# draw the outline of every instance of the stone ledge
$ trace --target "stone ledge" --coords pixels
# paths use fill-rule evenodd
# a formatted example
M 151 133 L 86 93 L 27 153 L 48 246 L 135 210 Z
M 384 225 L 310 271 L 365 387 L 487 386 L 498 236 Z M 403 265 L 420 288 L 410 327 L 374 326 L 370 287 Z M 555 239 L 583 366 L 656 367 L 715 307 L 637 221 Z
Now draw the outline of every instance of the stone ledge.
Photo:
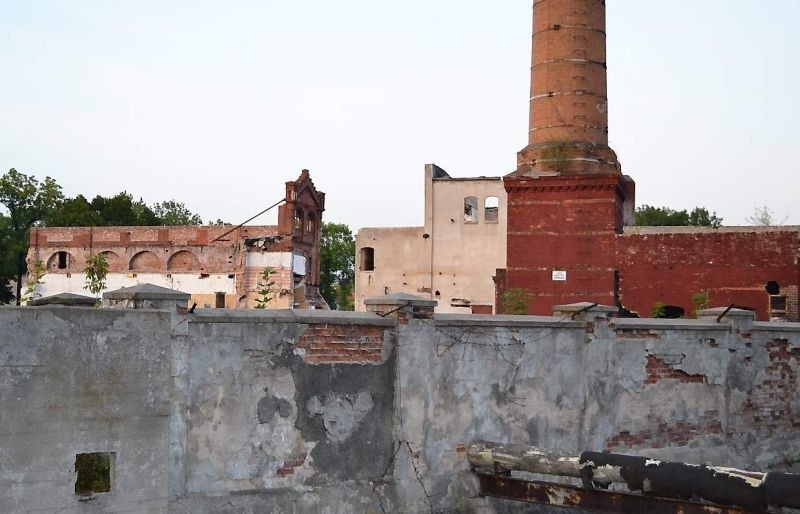
M 315 324 L 350 325 L 367 325 L 385 327 L 394 327 L 395 321 L 390 318 L 385 318 L 373 313 L 338 311 L 327 311 L 305 310 L 301 311 L 286 309 L 250 309 L 246 310 L 228 309 L 196 309 L 190 319 L 190 323 L 292 323 Z
M 582 329 L 586 326 L 584 322 L 575 320 L 546 316 L 520 315 L 499 315 L 477 314 L 435 314 L 433 318 L 435 326 L 472 326 L 515 327 L 550 328 L 569 328 Z
M 709 330 L 730 331 L 730 325 L 722 323 L 711 322 L 707 320 L 683 319 L 645 318 L 615 318 L 610 323 L 611 328 L 622 329 L 671 330 Z

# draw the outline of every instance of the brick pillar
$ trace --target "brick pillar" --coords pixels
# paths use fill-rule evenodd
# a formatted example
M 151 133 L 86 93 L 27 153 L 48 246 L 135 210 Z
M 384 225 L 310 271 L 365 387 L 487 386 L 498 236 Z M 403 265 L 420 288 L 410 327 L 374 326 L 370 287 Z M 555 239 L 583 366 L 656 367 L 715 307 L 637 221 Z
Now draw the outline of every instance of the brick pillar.
M 533 7 L 532 55 L 528 146 L 518 154 L 518 170 L 529 171 L 568 173 L 619 173 L 620 167 L 616 155 L 608 145 L 608 108 L 606 62 L 605 0 L 534 0 Z
M 395 293 L 365 300 L 364 303 L 368 312 L 374 312 L 380 315 L 394 318 L 397 324 L 405 325 L 412 319 L 432 319 L 437 301 L 424 298 L 404 293 Z

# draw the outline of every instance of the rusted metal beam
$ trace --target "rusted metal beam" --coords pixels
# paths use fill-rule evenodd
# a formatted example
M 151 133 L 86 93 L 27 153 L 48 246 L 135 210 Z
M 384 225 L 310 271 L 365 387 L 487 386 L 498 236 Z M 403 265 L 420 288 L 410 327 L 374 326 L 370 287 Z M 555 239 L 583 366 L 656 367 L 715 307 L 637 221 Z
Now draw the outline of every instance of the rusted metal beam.
M 589 491 L 580 487 L 542 482 L 533 482 L 492 474 L 478 473 L 481 495 L 511 500 L 570 508 L 587 511 L 639 514 L 743 514 L 764 513 L 768 511 L 704 504 L 693 502 L 672 500 L 627 493 L 614 492 L 595 490 Z
M 584 452 L 577 456 L 573 454 L 554 452 L 532 447 L 489 442 L 471 444 L 468 450 L 469 463 L 475 468 L 493 471 L 495 475 L 521 471 L 565 477 L 581 478 L 584 489 L 607 488 L 611 483 L 625 484 L 630 492 L 644 492 L 649 497 L 659 497 L 664 499 L 704 501 L 710 504 L 735 506 L 752 509 L 765 509 L 769 506 L 780 507 L 800 508 L 800 474 L 774 472 L 764 473 L 729 468 L 664 461 L 643 457 L 601 452 Z

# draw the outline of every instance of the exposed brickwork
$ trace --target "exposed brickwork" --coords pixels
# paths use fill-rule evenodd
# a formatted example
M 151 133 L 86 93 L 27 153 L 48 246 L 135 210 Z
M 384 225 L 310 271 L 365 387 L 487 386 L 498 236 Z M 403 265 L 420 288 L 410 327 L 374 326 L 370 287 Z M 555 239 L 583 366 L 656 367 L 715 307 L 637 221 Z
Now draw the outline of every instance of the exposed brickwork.
M 797 372 L 800 367 L 800 348 L 790 348 L 788 340 L 776 340 L 766 345 L 764 349 L 768 353 L 770 364 L 758 375 L 761 379 L 749 393 L 746 409 L 753 417 L 753 423 L 756 428 L 771 434 L 783 431 L 790 431 L 800 429 L 800 413 L 795 410 L 793 406 L 796 402 L 798 378 Z
M 719 230 L 711 229 L 672 233 L 627 233 L 617 237 L 616 265 L 619 270 L 619 300 L 624 307 L 648 317 L 653 305 L 658 302 L 684 308 L 687 316 L 693 316 L 692 296 L 699 293 L 708 293 L 710 305 L 720 306 L 733 304 L 754 309 L 759 320 L 769 321 L 769 295 L 764 288 L 768 281 L 777 281 L 781 287 L 781 294 L 787 295 L 787 305 L 797 305 L 797 285 L 800 281 L 798 263 L 800 238 L 797 230 L 760 230 L 747 231 L 735 230 L 727 231 L 723 228 Z M 787 319 L 798 322 L 796 307 L 789 310 Z
M 647 377 L 644 384 L 654 384 L 664 380 L 678 380 L 684 383 L 706 383 L 705 376 L 698 374 L 690 374 L 675 368 L 659 357 L 652 355 L 648 355 L 646 365 Z
M 311 363 L 362 363 L 379 362 L 381 358 L 384 333 L 384 329 L 379 327 L 360 325 L 345 325 L 321 324 L 311 326 L 302 334 L 297 343 L 297 348 L 304 350 L 304 361 Z
M 302 452 L 296 459 L 284 461 L 283 466 L 277 469 L 276 474 L 280 477 L 285 477 L 293 474 L 295 468 L 300 467 L 304 464 L 307 454 Z
M 535 0 L 533 6 L 532 66 L 530 97 L 528 146 L 518 154 L 518 165 L 520 169 L 530 166 L 539 170 L 556 169 L 567 172 L 594 173 L 618 171 L 619 165 L 615 154 L 608 146 L 608 113 L 606 64 L 605 3 L 599 0 Z
M 722 425 L 717 411 L 707 411 L 695 421 L 688 421 L 684 420 L 668 422 L 660 419 L 653 420 L 650 428 L 636 432 L 622 431 L 608 440 L 606 446 L 609 450 L 622 447 L 636 447 L 659 448 L 679 446 L 685 446 L 698 437 L 710 435 L 717 435 L 722 433 Z

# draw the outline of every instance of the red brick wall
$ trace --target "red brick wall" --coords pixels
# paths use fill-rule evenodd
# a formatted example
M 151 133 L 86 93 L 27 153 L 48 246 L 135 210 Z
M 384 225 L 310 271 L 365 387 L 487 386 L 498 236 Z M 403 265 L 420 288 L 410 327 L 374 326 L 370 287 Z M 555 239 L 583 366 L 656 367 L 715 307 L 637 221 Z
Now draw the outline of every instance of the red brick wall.
M 622 225 L 622 207 L 624 200 L 624 191 L 620 176 L 591 177 L 564 176 L 533 179 L 510 177 L 504 179 L 508 197 L 508 223 L 506 289 L 521 288 L 531 294 L 530 314 L 551 315 L 553 305 L 583 301 L 614 305 L 615 275 L 615 235 Z M 553 270 L 567 271 L 567 281 L 554 281 L 551 274 Z
M 800 269 L 798 265 L 798 232 L 758 229 L 751 231 L 732 230 L 688 229 L 683 233 L 650 233 L 652 229 L 644 233 L 634 233 L 618 236 L 616 263 L 620 273 L 619 290 L 621 305 L 646 317 L 650 316 L 653 305 L 658 302 L 683 307 L 688 317 L 692 314 L 692 295 L 707 292 L 710 306 L 726 306 L 732 303 L 755 309 L 759 320 L 769 320 L 768 308 L 769 296 L 765 290 L 767 281 L 778 281 L 790 305 L 797 305 L 797 286 L 800 281 Z
M 350 325 L 321 324 L 309 326 L 297 341 L 297 348 L 304 350 L 304 361 L 312 363 L 362 363 L 379 362 L 381 358 L 384 332 L 384 328 L 364 325 Z

